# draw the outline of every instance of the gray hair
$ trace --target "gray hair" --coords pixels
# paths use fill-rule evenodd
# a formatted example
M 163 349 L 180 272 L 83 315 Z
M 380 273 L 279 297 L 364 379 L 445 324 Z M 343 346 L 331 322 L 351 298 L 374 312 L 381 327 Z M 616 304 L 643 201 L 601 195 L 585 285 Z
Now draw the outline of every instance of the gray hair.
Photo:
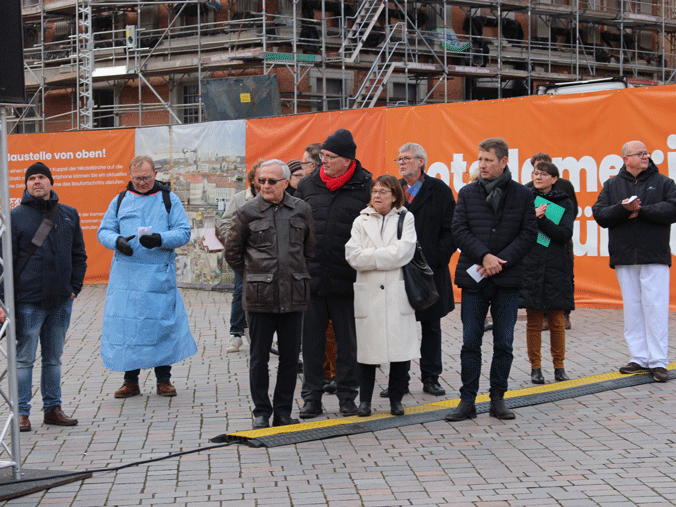
M 427 154 L 424 148 L 420 144 L 414 143 L 406 143 L 400 147 L 398 153 L 405 151 L 411 151 L 414 157 L 423 159 L 424 163 L 422 169 L 423 173 L 425 171 L 427 164 Z
M 509 155 L 509 150 L 507 142 L 502 138 L 488 138 L 479 143 L 479 150 L 488 152 L 492 149 L 494 150 L 495 154 L 499 160 Z
M 282 178 L 289 180 L 291 174 L 288 165 L 284 162 L 278 159 L 271 159 L 262 163 L 260 167 L 262 171 L 262 169 L 267 166 L 275 165 L 279 165 L 282 169 Z
M 149 164 L 152 170 L 155 171 L 155 165 L 153 160 L 151 157 L 143 155 L 144 156 L 137 156 L 132 159 L 129 165 L 129 169 L 130 173 L 133 168 L 140 168 L 144 162 Z

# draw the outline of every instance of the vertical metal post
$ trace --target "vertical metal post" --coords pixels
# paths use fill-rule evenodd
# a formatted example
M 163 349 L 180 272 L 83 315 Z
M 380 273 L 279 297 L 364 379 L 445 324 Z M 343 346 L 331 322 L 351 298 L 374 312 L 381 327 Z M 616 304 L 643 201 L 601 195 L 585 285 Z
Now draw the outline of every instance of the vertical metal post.
M 6 312 L 6 319 L 0 328 L 0 345 L 2 344 L 1 337 L 5 337 L 7 366 L 6 370 L 8 381 L 9 393 L 0 392 L 4 401 L 9 404 L 8 418 L 1 431 L 2 438 L 0 442 L 2 446 L 1 455 L 3 450 L 10 455 L 10 461 L 0 462 L 0 466 L 12 466 L 15 480 L 21 479 L 21 459 L 19 429 L 18 396 L 18 386 L 16 364 L 16 340 L 14 310 L 14 298 L 13 263 L 11 239 L 11 227 L 9 187 L 8 155 L 6 110 L 5 106 L 0 105 L 0 232 L 2 247 L 2 258 L 4 291 L 5 299 L 1 302 Z M 9 449 L 4 441 L 5 434 L 9 428 L 11 432 L 11 444 Z

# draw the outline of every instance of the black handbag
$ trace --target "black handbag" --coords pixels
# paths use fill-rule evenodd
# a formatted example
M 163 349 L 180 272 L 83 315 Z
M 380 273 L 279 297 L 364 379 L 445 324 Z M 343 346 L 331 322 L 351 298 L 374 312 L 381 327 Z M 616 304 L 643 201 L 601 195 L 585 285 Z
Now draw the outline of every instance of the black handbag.
M 434 273 L 427 263 L 420 245 L 417 241 L 414 255 L 411 261 L 402 268 L 406 291 L 410 305 L 415 310 L 423 310 L 431 306 L 440 298 L 434 280 Z M 407 210 L 403 210 L 399 215 L 397 230 L 397 238 L 401 239 L 405 214 Z

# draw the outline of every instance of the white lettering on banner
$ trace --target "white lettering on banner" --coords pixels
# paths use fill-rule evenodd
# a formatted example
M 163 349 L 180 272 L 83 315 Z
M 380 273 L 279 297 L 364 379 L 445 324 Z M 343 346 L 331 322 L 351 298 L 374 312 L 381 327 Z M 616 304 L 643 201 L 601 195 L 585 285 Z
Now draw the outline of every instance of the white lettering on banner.
M 453 187 L 458 191 L 465 185 L 463 181 L 463 175 L 467 169 L 467 163 L 463 159 L 463 153 L 453 154 L 453 160 L 451 163 L 451 171 L 453 174 Z
M 450 185 L 450 175 L 448 167 L 444 163 L 440 162 L 435 162 L 428 168 L 427 173 L 429 176 L 438 178 L 448 185 Z

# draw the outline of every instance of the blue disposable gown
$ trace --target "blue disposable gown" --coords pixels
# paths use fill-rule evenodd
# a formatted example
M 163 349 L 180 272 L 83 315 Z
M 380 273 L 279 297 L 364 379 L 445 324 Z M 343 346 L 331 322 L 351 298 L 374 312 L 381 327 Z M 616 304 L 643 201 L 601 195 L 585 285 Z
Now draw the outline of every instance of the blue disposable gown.
M 173 364 L 196 354 L 197 348 L 189 328 L 187 314 L 180 294 L 177 288 L 174 250 L 190 241 L 190 227 L 187 215 L 178 197 L 171 192 L 171 210 L 168 214 L 160 191 L 146 196 L 127 191 L 118 211 L 117 206 L 118 197 L 113 199 L 98 230 L 98 239 L 102 245 L 115 251 L 111 267 L 104 312 L 101 351 L 104 367 L 114 371 L 127 371 Z M 163 244 L 159 247 L 148 249 L 140 245 L 137 235 L 139 226 L 152 226 L 152 232 L 161 234 Z M 129 243 L 135 253 L 130 257 L 124 255 L 114 248 L 118 236 L 126 237 L 136 235 Z

